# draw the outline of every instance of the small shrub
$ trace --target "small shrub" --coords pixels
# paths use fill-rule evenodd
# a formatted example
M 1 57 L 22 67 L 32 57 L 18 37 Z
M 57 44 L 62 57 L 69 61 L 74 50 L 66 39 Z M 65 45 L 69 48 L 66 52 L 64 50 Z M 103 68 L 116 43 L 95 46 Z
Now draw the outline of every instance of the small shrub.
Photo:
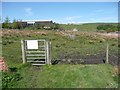
M 119 69 L 120 67 L 115 66 L 113 69 L 113 74 L 116 75 L 120 75 Z
M 7 43 L 6 42 L 2 42 L 3 45 L 7 45 Z
M 11 40 L 10 40 L 9 39 L 8 44 L 11 44 L 15 42 Z
M 27 37 L 31 37 L 31 35 L 27 35 Z
M 103 30 L 101 31 L 106 31 L 107 33 L 112 32 L 114 32 L 118 30 L 118 27 L 113 25 L 108 25 L 110 24 L 106 25 L 101 25 L 97 26 L 97 30 L 99 31 Z
M 118 47 L 120 47 L 120 44 L 118 44 Z
M 41 32 L 41 35 L 46 36 L 47 34 L 43 32 L 42 34 Z
M 111 46 L 116 46 L 116 43 L 112 43 L 114 44 L 111 44 Z
M 8 88 L 14 87 L 15 84 L 16 86 L 16 82 L 20 80 L 21 80 L 22 77 L 21 77 L 19 73 L 5 72 L 3 72 L 2 77 L 2 87 L 3 89 Z
M 94 44 L 96 42 L 91 40 L 89 42 L 90 44 Z
M 56 47 L 60 47 L 60 45 L 56 45 Z

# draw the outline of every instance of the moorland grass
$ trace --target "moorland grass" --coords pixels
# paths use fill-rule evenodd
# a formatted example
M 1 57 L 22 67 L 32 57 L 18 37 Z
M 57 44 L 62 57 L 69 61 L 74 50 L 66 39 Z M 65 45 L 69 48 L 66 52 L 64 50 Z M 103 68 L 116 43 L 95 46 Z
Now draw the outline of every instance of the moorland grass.
M 50 31 L 45 35 L 31 34 L 26 36 L 26 35 L 19 34 L 17 35 L 12 36 L 12 34 L 9 34 L 2 37 L 3 39 L 2 47 L 3 55 L 4 59 L 5 57 L 5 62 L 6 62 L 9 68 L 17 68 L 17 72 L 21 75 L 22 79 L 12 86 L 10 87 L 29 88 L 42 88 L 40 87 L 47 88 L 71 88 L 95 88 L 93 87 L 99 88 L 103 88 L 107 87 L 109 88 L 113 88 L 117 87 L 118 84 L 115 78 L 116 76 L 113 75 L 112 70 L 113 66 L 109 65 L 110 64 L 92 65 L 46 65 L 42 67 L 36 67 L 29 65 L 23 65 L 22 62 L 21 45 L 20 40 L 29 39 L 44 39 L 51 40 L 52 44 L 52 60 L 59 58 L 59 55 L 65 52 L 69 54 L 69 53 L 73 53 L 80 52 L 82 55 L 91 54 L 102 52 L 105 52 L 106 44 L 106 42 L 109 42 L 111 48 L 115 53 L 118 49 L 117 44 L 113 45 L 115 43 L 117 43 L 117 40 L 113 39 L 107 40 L 100 42 L 100 38 L 102 37 L 97 36 L 96 40 L 91 37 L 86 37 L 86 35 L 77 35 L 75 39 L 74 40 L 72 39 L 68 36 L 63 36 L 58 34 L 57 35 L 55 31 Z M 92 44 L 91 42 L 92 39 Z

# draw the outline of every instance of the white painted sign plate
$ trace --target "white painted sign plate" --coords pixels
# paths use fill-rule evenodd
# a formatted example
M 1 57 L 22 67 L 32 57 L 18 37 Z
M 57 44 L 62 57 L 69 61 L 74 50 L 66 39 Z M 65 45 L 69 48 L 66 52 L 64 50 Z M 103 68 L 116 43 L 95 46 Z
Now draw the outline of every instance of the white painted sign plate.
M 38 49 L 38 40 L 27 40 L 27 49 Z

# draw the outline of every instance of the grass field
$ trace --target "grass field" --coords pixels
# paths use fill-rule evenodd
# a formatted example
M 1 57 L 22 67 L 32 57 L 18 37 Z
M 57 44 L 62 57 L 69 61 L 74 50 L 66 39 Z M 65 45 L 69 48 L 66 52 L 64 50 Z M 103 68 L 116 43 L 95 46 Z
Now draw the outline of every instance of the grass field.
M 87 24 L 82 24 L 78 25 L 70 24 L 66 25 L 64 24 L 60 24 L 60 27 L 66 30 L 73 30 L 75 28 L 79 30 L 79 31 L 83 31 L 92 32 L 97 31 L 97 26 L 102 25 L 107 25 L 108 23 L 86 23 Z M 109 23 L 109 24 L 109 25 L 113 25 L 116 26 L 118 24 L 116 23 Z
M 118 87 L 117 77 L 118 76 L 113 73 L 114 66 L 108 64 L 94 65 L 64 65 L 66 64 L 60 65 L 46 65 L 42 67 L 38 67 L 32 66 L 29 63 L 24 65 L 22 63 L 21 49 L 21 45 L 20 40 L 29 39 L 43 39 L 50 40 L 52 43 L 52 60 L 54 60 L 60 57 L 60 55 L 65 54 L 63 53 L 69 54 L 73 54 L 78 52 L 82 55 L 99 53 L 101 52 L 105 52 L 107 41 L 109 44 L 111 49 L 110 52 L 115 53 L 118 51 L 118 41 L 117 39 L 107 38 L 105 37 L 90 33 L 80 33 L 78 31 L 76 35 L 75 33 L 75 39 L 72 39 L 67 35 L 62 34 L 62 32 L 50 31 L 27 31 L 29 30 L 21 31 L 9 31 L 5 30 L 4 29 L 2 38 L 3 40 L 2 44 L 3 46 L 2 51 L 3 49 L 3 56 L 8 66 L 8 67 L 12 69 L 11 73 L 16 74 L 14 73 L 19 73 L 21 79 L 12 84 L 8 85 L 8 87 L 19 88 L 60 88 L 68 88 L 66 87 L 73 88 L 101 88 L 114 88 Z
M 17 82 L 17 83 L 14 87 L 19 88 L 23 87 L 24 88 L 102 88 L 114 88 L 118 87 L 117 80 L 115 76 L 113 75 L 112 71 L 113 67 L 111 65 L 103 64 L 104 65 L 100 64 L 102 65 L 52 65 L 48 66 L 48 65 L 41 67 L 39 67 L 27 66 L 18 70 L 18 72 L 22 75 L 20 76 L 24 78 Z

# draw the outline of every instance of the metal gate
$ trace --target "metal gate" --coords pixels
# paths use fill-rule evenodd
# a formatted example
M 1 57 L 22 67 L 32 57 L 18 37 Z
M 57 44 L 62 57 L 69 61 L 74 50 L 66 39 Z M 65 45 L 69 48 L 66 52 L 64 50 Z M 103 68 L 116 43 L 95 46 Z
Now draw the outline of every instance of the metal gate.
M 51 64 L 50 50 L 51 42 L 49 42 L 43 39 L 39 39 L 41 40 L 21 40 L 22 49 L 22 53 L 23 63 L 30 62 L 33 64 L 31 65 L 40 65 Z

